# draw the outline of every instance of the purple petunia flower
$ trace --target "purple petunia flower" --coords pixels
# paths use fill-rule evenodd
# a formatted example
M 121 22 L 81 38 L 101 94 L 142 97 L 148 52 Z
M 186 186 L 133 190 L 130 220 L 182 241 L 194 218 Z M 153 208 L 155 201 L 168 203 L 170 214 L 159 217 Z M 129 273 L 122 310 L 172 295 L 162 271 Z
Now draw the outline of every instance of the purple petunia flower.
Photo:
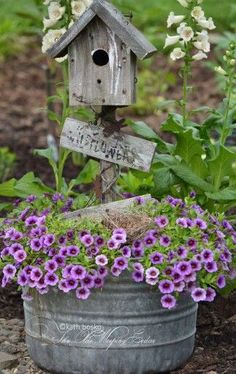
M 95 245 L 99 248 L 103 247 L 105 243 L 104 239 L 102 239 L 104 238 L 100 236 L 96 236 L 94 240 Z
M 141 196 L 136 196 L 135 198 L 135 202 L 139 205 L 143 205 L 145 203 L 145 199 Z
M 104 278 L 97 276 L 95 276 L 94 279 L 94 287 L 97 288 L 102 288 L 104 284 Z
M 55 248 L 50 248 L 47 252 L 48 256 L 50 257 L 54 257 L 57 253 L 57 249 Z
M 173 309 L 176 305 L 176 300 L 174 296 L 169 294 L 167 295 L 163 295 L 161 298 L 161 303 L 164 308 L 169 309 Z
M 59 282 L 59 280 L 58 276 L 54 273 L 49 273 L 49 272 L 45 274 L 45 282 L 47 285 L 54 286 Z
M 58 265 L 58 267 L 64 267 L 65 265 L 65 259 L 67 259 L 63 256 L 59 255 L 55 255 L 53 258 L 53 259 Z
M 23 262 L 26 258 L 27 257 L 27 253 L 23 250 L 18 250 L 18 251 L 13 254 L 15 255 L 13 255 L 15 260 L 19 263 Z
M 225 234 L 221 231 L 220 230 L 216 230 L 216 234 L 218 239 L 224 239 L 225 238 Z
M 147 278 L 158 278 L 160 272 L 157 268 L 153 267 L 151 267 L 147 269 L 145 273 Z
M 67 238 L 69 241 L 73 239 L 74 237 L 74 231 L 72 230 L 68 230 L 66 234 Z
M 106 256 L 104 255 L 98 255 L 97 257 L 96 255 L 95 262 L 96 264 L 100 266 L 106 266 L 104 265 L 108 264 L 108 260 Z
M 158 239 L 153 236 L 149 235 L 147 235 L 143 240 L 145 246 L 149 248 L 149 247 L 153 247 L 155 244 L 157 240 Z
M 142 282 L 144 279 L 144 272 L 138 270 L 134 270 L 136 271 L 132 272 L 132 279 L 136 282 Z
M 72 246 L 68 246 L 67 249 L 67 255 L 70 256 L 74 257 L 78 255 L 80 252 L 80 251 L 79 247 L 78 247 L 74 245 L 70 245 Z
M 210 262 L 205 263 L 204 267 L 207 272 L 212 273 L 216 272 L 218 269 L 217 263 L 214 261 Z
M 63 279 L 59 281 L 58 286 L 59 290 L 63 291 L 64 293 L 68 293 L 70 290 L 67 285 L 67 283 L 65 279 Z
M 149 230 L 147 234 L 151 236 L 152 236 L 157 239 L 159 237 L 159 233 L 157 229 L 151 229 L 153 230 Z
M 23 234 L 20 232 L 15 230 L 15 231 L 12 236 L 12 240 L 17 241 L 22 239 L 23 238 Z
M 205 230 L 207 227 L 207 223 L 203 220 L 199 218 L 197 218 L 194 220 L 195 226 L 196 226 L 200 228 L 201 230 Z
M 13 255 L 18 251 L 20 251 L 24 250 L 23 246 L 22 245 L 18 243 L 15 243 L 11 245 L 10 248 L 10 254 Z
M 43 245 L 46 247 L 50 247 L 55 241 L 55 236 L 52 234 L 46 234 L 43 238 Z
M 153 286 L 157 284 L 158 282 L 158 278 L 146 277 L 145 282 L 146 280 L 146 283 Z
M 178 272 L 178 271 L 174 269 L 172 272 L 172 279 L 174 283 L 177 282 L 179 282 L 183 280 L 184 278 L 184 276 Z
M 5 239 L 8 239 L 13 240 L 14 235 L 15 233 L 15 229 L 13 228 L 9 228 L 11 229 L 6 230 L 5 235 Z
M 36 199 L 37 201 L 37 197 L 34 195 L 30 195 L 26 198 L 26 202 L 31 203 L 35 201 Z
M 163 263 L 164 259 L 163 255 L 162 254 L 158 252 L 153 252 L 155 253 L 150 254 L 149 258 L 150 258 L 152 264 L 154 264 L 154 265 Z
M 121 251 L 123 256 L 127 258 L 130 258 L 131 256 L 131 251 L 130 247 L 126 246 L 122 248 Z
M 212 251 L 208 249 L 204 249 L 201 253 L 202 261 L 205 263 L 212 262 L 214 259 L 214 255 Z
M 188 275 L 192 272 L 192 268 L 190 262 L 184 261 L 179 262 L 176 266 L 176 269 L 180 274 L 186 276 L 184 275 Z
M 94 281 L 92 276 L 88 274 L 81 280 L 81 285 L 87 288 L 93 288 L 94 286 Z
M 134 270 L 140 271 L 140 272 L 144 273 L 144 268 L 142 264 L 138 262 L 134 262 L 136 263 L 132 263 L 134 264 L 132 265 Z
M 77 280 L 72 277 L 68 277 L 66 280 L 66 284 L 68 289 L 70 290 L 75 289 L 78 287 L 78 280 Z
M 108 271 L 106 267 L 100 266 L 97 271 L 99 277 L 105 278 L 108 274 Z
M 183 291 L 185 287 L 185 282 L 183 281 L 178 281 L 180 282 L 175 282 L 174 285 L 174 291 L 180 292 L 184 292 Z
M 176 224 L 184 228 L 187 228 L 188 226 L 188 222 L 186 218 L 181 217 L 176 220 Z
M 29 235 L 33 238 L 38 237 L 43 234 L 42 233 L 42 232 L 40 227 L 35 227 L 37 228 L 32 228 Z
M 41 269 L 37 267 L 33 267 L 30 274 L 30 280 L 35 281 L 39 281 L 39 280 L 43 275 L 43 273 Z
M 56 203 L 59 201 L 63 201 L 64 200 L 64 196 L 60 193 L 56 193 L 52 196 L 52 200 L 55 204 Z
M 18 274 L 17 283 L 22 287 L 26 286 L 28 282 L 28 278 L 25 272 L 23 271 L 22 271 Z
M 192 249 L 196 249 L 197 245 L 197 241 L 193 238 L 189 238 L 187 241 L 187 243 L 186 243 L 188 247 L 190 247 Z
M 163 280 L 161 281 L 160 281 L 159 285 L 159 289 L 161 293 L 168 294 L 173 292 L 174 290 L 174 283 L 172 281 L 168 280 Z
M 225 228 L 225 229 L 230 231 L 234 229 L 233 228 L 231 224 L 228 222 L 230 221 L 224 220 L 222 222 L 222 227 Z
M 155 223 L 161 228 L 162 228 L 166 227 L 169 223 L 168 217 L 166 216 L 161 215 L 163 216 L 159 216 L 154 219 Z
M 128 265 L 128 260 L 124 257 L 117 257 L 114 261 L 114 266 L 118 268 L 118 269 L 123 271 L 123 270 L 127 269 Z
M 38 217 L 36 216 L 30 216 L 26 218 L 25 221 L 25 225 L 28 226 L 36 225 L 38 221 Z
M 109 241 L 108 239 L 107 245 L 110 250 L 116 249 L 119 248 L 120 244 L 119 242 L 114 240 L 115 239 L 110 239 Z
M 190 206 L 192 207 L 191 208 L 194 210 L 195 210 L 196 213 L 203 214 L 204 212 L 204 211 L 199 205 L 195 204 L 194 204 Z
M 4 250 L 1 251 L 1 256 L 2 258 L 10 255 L 10 247 L 6 247 L 2 249 Z
M 111 274 L 116 277 L 117 277 L 121 274 L 122 270 L 117 267 L 118 266 L 113 265 L 111 268 Z
M 121 228 L 119 228 L 114 230 L 112 235 L 112 239 L 119 242 L 120 243 L 125 243 L 127 238 L 127 234 L 125 230 Z
M 92 256 L 94 256 L 98 255 L 99 251 L 99 248 L 95 246 L 94 246 L 89 249 L 89 250 Z
M 133 246 L 132 251 L 132 253 L 133 257 L 138 258 L 139 258 L 143 257 L 144 253 L 144 248 L 142 247 L 138 248 L 134 248 Z
M 223 252 L 222 254 L 221 252 L 220 258 L 221 260 L 229 263 L 232 262 L 232 255 L 229 250 L 225 249 Z
M 159 240 L 161 246 L 166 247 L 167 247 L 171 244 L 171 240 L 169 236 L 165 235 L 162 235 Z
M 23 299 L 21 300 L 28 301 L 32 301 L 33 299 L 32 295 L 30 295 L 27 291 L 26 293 L 22 293 L 21 298 Z
M 170 266 L 166 267 L 163 271 L 163 274 L 169 277 L 172 277 L 173 273 L 174 270 L 172 266 Z
M 46 286 L 44 287 L 43 287 L 39 289 L 38 290 L 39 294 L 43 295 L 48 293 L 49 292 L 49 288 Z
M 46 261 L 44 267 L 46 271 L 51 272 L 55 272 L 58 268 L 58 264 L 54 259 L 50 259 L 52 260 L 48 260 L 47 263 Z
M 28 213 L 29 213 L 30 209 L 28 206 L 27 208 L 26 208 L 22 211 L 21 212 L 19 216 L 19 219 L 23 221 L 25 221 Z
M 87 234 L 83 236 L 80 239 L 83 244 L 87 247 L 91 246 L 94 243 L 94 239 L 92 235 L 91 234 Z
M 68 264 L 70 265 L 66 265 L 62 271 L 62 274 L 63 278 L 66 278 L 71 275 L 72 267 L 73 269 L 73 264 Z
M 196 273 L 194 272 L 191 273 L 184 276 L 184 280 L 186 283 L 191 282 L 195 282 L 196 280 Z
M 218 276 L 217 281 L 217 286 L 221 289 L 225 287 L 226 285 L 226 280 L 224 275 L 222 274 Z
M 43 276 L 37 281 L 36 286 L 36 287 L 38 290 L 41 289 L 45 288 L 47 285 L 46 285 L 44 276 Z
M 85 268 L 81 265 L 73 265 L 67 276 L 71 276 L 75 279 L 82 280 L 86 277 L 87 274 Z M 64 274 L 63 275 L 64 277 Z
M 194 259 L 192 259 L 191 261 L 190 259 L 190 264 L 193 271 L 200 271 L 202 266 L 200 261 L 198 261 Z
M 4 276 L 8 279 L 10 279 L 14 278 L 14 277 L 16 273 L 16 267 L 10 264 L 8 264 L 3 268 L 3 272 Z
M 30 246 L 32 250 L 36 252 L 40 251 L 41 247 L 42 249 L 42 244 L 40 239 L 36 238 L 32 239 L 30 242 Z
M 203 301 L 206 299 L 206 290 L 202 288 L 198 287 L 192 290 L 191 295 L 192 299 L 196 302 Z
M 81 288 L 77 288 L 76 293 L 76 297 L 79 299 L 84 300 L 88 299 L 88 298 L 90 295 L 90 290 L 88 288 L 84 287 L 79 287 Z
M 66 247 L 61 247 L 58 254 L 64 257 L 66 257 L 68 254 L 68 248 Z
M 27 275 L 29 277 L 33 268 L 33 266 L 29 265 L 25 266 L 23 269 L 24 271 Z
M 188 252 L 186 248 L 184 246 L 180 246 L 179 248 L 178 246 L 177 252 L 178 256 L 179 256 L 183 259 L 187 257 Z
M 189 197 L 194 199 L 196 196 L 196 192 L 195 191 L 191 191 L 189 194 Z
M 206 290 L 206 296 L 205 301 L 209 302 L 213 302 L 216 296 L 216 293 L 214 289 L 210 287 L 209 286 Z

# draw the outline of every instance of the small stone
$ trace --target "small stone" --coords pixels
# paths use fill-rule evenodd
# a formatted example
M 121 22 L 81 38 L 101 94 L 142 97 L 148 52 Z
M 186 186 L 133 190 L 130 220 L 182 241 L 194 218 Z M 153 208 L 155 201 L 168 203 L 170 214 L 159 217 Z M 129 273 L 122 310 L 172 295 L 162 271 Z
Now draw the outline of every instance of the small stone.
M 0 369 L 5 369 L 10 368 L 14 366 L 18 363 L 18 358 L 16 356 L 10 355 L 4 352 L 0 352 Z

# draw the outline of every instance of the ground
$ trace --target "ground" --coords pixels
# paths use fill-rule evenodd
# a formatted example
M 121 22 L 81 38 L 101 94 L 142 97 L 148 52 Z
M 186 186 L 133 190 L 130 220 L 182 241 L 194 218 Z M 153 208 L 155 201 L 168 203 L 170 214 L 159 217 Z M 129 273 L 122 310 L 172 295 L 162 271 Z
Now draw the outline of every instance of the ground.
M 20 177 L 27 171 L 32 170 L 41 176 L 46 181 L 52 182 L 52 177 L 44 161 L 32 156 L 33 148 L 47 147 L 46 138 L 48 127 L 45 111 L 46 92 L 46 83 L 45 76 L 46 62 L 37 50 L 29 50 L 16 58 L 12 58 L 0 65 L 1 96 L 0 109 L 0 146 L 8 146 L 17 153 L 17 167 L 15 171 L 15 176 Z M 171 374 L 194 374 L 198 373 L 219 374 L 236 374 L 236 295 L 234 294 L 228 299 L 218 298 L 214 304 L 200 304 L 199 312 L 196 345 L 194 354 L 185 367 Z M 2 373 L 8 374 L 43 373 L 37 369 L 28 357 L 24 341 L 23 314 L 22 301 L 16 290 L 0 290 L 0 351 L 11 353 L 18 356 L 18 364 L 11 369 L 3 370 Z M 212 71 L 197 65 L 194 71 L 193 78 L 197 84 L 197 88 L 193 94 L 193 102 L 203 105 L 214 105 L 220 100 Z M 165 114 L 160 117 L 150 115 L 145 119 L 157 130 Z M 156 68 L 166 68 L 166 59 L 159 57 L 156 63 Z M 166 91 L 166 98 L 174 98 L 173 88 Z M 50 128 L 50 132 L 54 133 L 54 129 Z

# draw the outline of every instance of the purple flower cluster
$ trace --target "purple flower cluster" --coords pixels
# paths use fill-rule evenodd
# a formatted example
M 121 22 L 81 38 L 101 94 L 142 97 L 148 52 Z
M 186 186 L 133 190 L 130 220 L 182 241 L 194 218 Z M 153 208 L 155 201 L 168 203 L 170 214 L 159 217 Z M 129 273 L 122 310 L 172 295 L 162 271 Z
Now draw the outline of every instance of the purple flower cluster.
M 137 198 L 137 214 L 145 212 L 151 219 L 150 227 L 144 234 L 131 240 L 125 229 L 121 227 L 115 228 L 112 232 L 104 226 L 90 223 L 89 227 L 77 228 L 76 222 L 71 226 L 66 223 L 60 223 L 62 229 L 58 230 L 57 224 L 53 225 L 53 210 L 50 206 L 39 213 L 33 206 L 36 200 L 35 196 L 29 196 L 27 200 L 31 207 L 25 208 L 19 213 L 17 218 L 5 220 L 3 229 L 0 234 L 0 263 L 2 270 L 1 286 L 4 287 L 13 281 L 23 288 L 23 298 L 30 298 L 30 292 L 25 293 L 26 285 L 30 291 L 33 287 L 41 294 L 48 293 L 51 287 L 56 287 L 63 293 L 74 292 L 78 299 L 85 300 L 89 297 L 93 289 L 102 288 L 108 276 L 118 277 L 124 272 L 131 271 L 131 277 L 134 282 L 145 282 L 149 286 L 155 287 L 161 296 L 161 303 L 164 308 L 170 309 L 175 307 L 177 302 L 176 295 L 185 292 L 190 293 L 192 298 L 195 302 L 204 301 L 213 301 L 216 295 L 216 290 L 224 288 L 228 280 L 236 277 L 236 271 L 232 264 L 235 255 L 236 241 L 236 232 L 230 223 L 224 219 L 210 215 L 192 201 L 193 195 L 190 202 L 168 196 L 162 203 L 146 203 Z M 67 202 L 61 194 L 55 194 L 50 198 L 56 206 L 72 206 L 73 201 Z M 49 214 L 51 219 L 47 220 Z

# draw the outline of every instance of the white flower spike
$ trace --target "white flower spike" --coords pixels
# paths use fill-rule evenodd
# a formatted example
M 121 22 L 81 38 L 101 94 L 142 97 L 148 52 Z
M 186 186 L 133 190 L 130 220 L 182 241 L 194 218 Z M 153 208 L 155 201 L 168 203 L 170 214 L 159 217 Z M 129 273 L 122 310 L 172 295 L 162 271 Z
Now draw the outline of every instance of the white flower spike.
M 174 61 L 175 61 L 184 57 L 185 56 L 185 52 L 182 51 L 181 48 L 175 48 L 170 55 L 170 58 Z
M 66 28 L 62 28 L 60 29 L 50 30 L 44 35 L 42 43 L 42 52 L 45 53 L 46 53 L 47 50 L 54 45 L 56 41 L 66 32 Z
M 176 44 L 180 39 L 180 36 L 179 35 L 171 36 L 167 35 L 167 39 L 166 37 L 164 48 L 165 48 L 172 45 Z
M 170 28 L 173 24 L 177 24 L 181 22 L 182 22 L 185 17 L 184 15 L 175 15 L 174 12 L 170 12 L 170 13 L 167 20 L 167 27 Z
M 216 27 L 213 21 L 212 17 L 211 17 L 208 19 L 207 20 L 204 16 L 203 18 L 199 18 L 197 21 L 199 26 L 200 26 L 206 29 L 212 30 L 216 28 Z
M 207 56 L 203 51 L 199 51 L 199 52 L 192 56 L 193 60 L 198 61 L 204 59 L 208 58 L 207 57 Z
M 55 20 L 57 21 L 61 19 L 65 12 L 65 6 L 63 7 L 61 7 L 59 3 L 55 1 L 51 2 L 48 8 L 49 18 L 50 19 Z
M 205 30 L 201 31 L 203 32 L 199 32 L 197 33 L 198 35 L 195 42 L 193 43 L 195 47 L 196 48 L 203 51 L 207 53 L 210 51 L 210 46 L 208 32 Z

